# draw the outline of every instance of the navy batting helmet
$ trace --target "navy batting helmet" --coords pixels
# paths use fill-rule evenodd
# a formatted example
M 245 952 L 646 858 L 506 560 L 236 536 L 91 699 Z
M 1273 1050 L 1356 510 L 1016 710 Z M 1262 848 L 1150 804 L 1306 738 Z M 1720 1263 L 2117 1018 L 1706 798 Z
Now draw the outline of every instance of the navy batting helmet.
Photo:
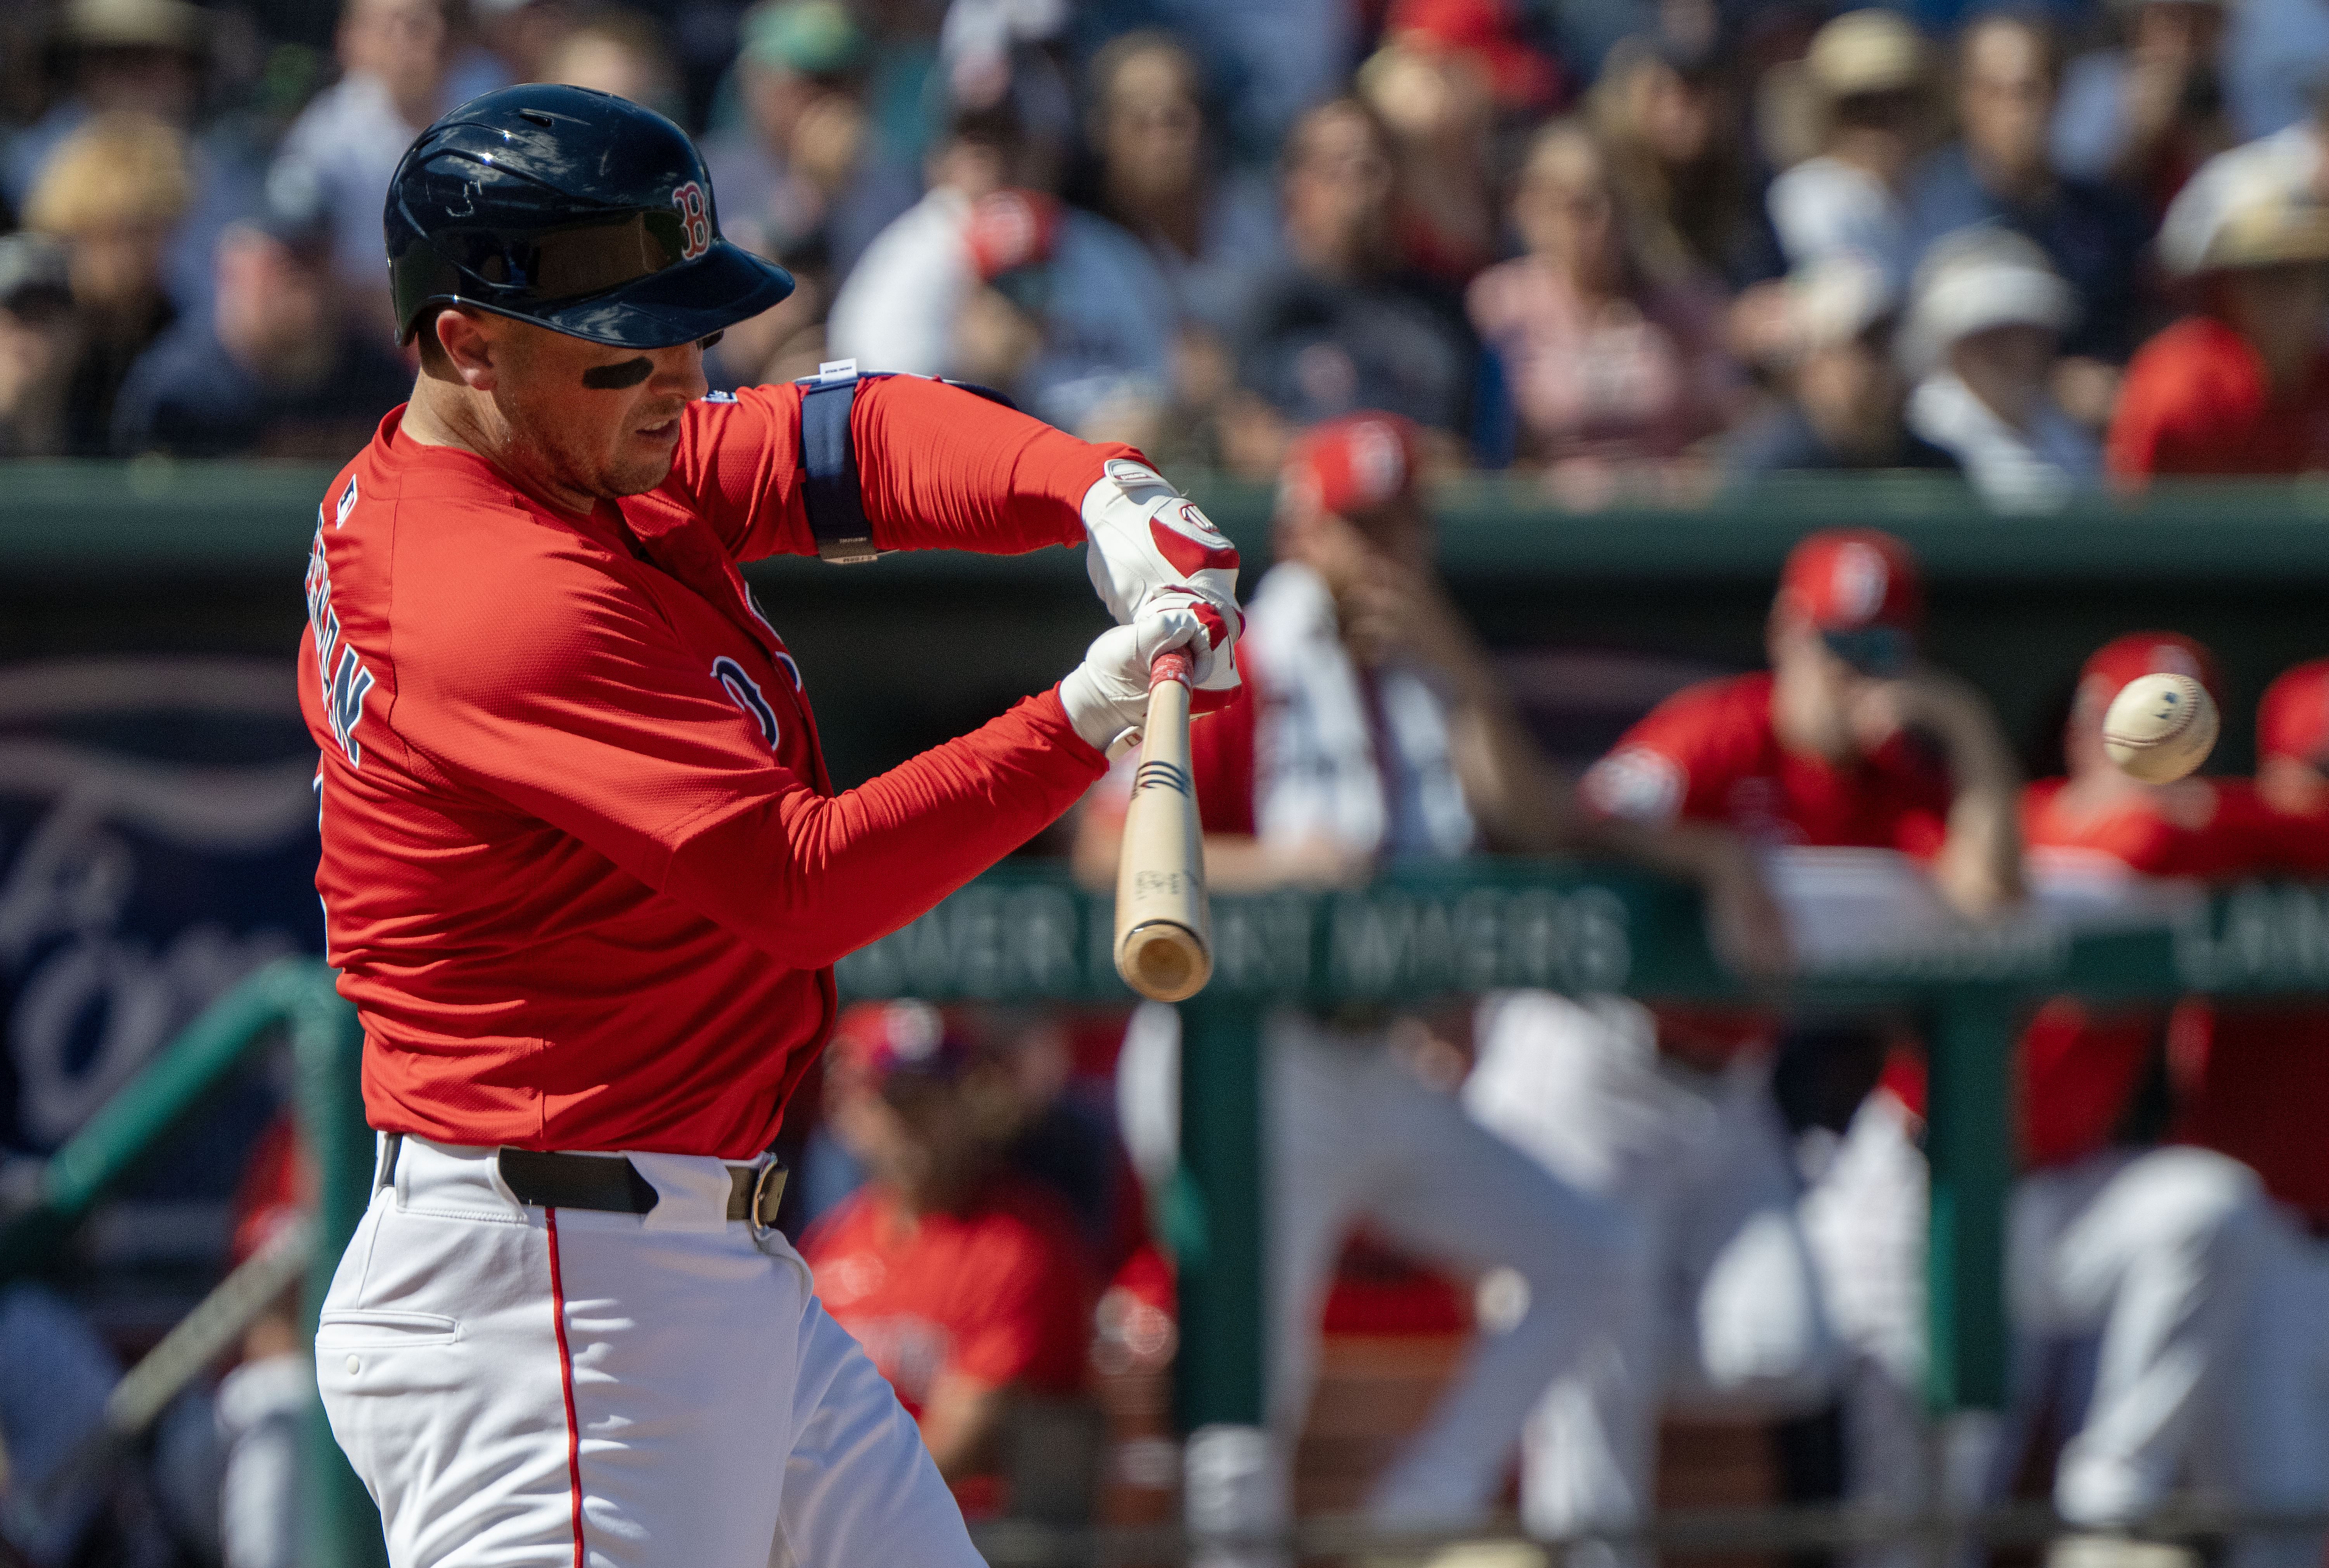
M 702 339 L 778 304 L 794 289 L 790 275 L 721 238 L 708 173 L 687 135 L 665 117 L 607 93 L 565 86 L 528 83 L 485 94 L 450 111 L 422 133 L 402 158 L 389 191 L 383 223 L 401 341 L 410 341 L 429 308 L 457 304 L 488 310 L 611 346 L 652 349 Z

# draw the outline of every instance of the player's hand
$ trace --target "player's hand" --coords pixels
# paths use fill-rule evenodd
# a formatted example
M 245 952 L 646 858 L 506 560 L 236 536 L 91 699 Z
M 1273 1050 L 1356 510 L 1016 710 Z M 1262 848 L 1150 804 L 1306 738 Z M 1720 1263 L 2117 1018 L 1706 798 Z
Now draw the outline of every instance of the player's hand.
M 1236 628 L 1210 601 L 1191 592 L 1162 594 L 1129 625 L 1111 628 L 1091 643 L 1084 661 L 1060 684 L 1060 697 L 1078 734 L 1112 758 L 1137 741 L 1146 714 L 1152 663 L 1158 654 L 1183 647 L 1192 655 L 1192 713 L 1212 712 L 1232 698 L 1238 680 L 1233 654 Z
M 1236 630 L 1240 618 L 1236 594 L 1239 558 L 1237 551 L 1202 513 L 1147 465 L 1127 458 L 1108 460 L 1104 477 L 1087 492 L 1080 507 L 1088 535 L 1087 571 L 1101 600 L 1119 625 L 1127 625 L 1161 593 L 1174 590 L 1209 600 Z
M 1708 867 L 1702 885 L 1710 941 L 1719 959 L 1736 973 L 1749 979 L 1770 980 L 1783 978 L 1791 970 L 1794 959 L 1786 915 L 1773 896 L 1750 852 L 1742 845 L 1716 856 Z

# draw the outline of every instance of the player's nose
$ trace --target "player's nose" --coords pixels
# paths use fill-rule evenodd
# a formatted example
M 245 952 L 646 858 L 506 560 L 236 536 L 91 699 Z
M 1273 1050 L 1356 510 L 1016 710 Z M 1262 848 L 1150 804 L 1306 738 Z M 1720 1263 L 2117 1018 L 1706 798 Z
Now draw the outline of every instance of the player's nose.
M 704 351 L 702 344 L 691 342 L 655 353 L 655 369 L 649 390 L 661 395 L 675 395 L 691 401 L 702 398 L 709 391 L 709 383 L 704 368 Z

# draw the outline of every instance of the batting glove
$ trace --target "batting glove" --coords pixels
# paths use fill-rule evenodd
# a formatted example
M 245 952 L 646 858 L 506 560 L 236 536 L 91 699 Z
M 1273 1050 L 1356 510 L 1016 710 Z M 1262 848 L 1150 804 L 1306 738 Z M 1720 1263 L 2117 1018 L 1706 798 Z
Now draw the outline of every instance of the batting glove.
M 1205 601 L 1227 623 L 1229 641 L 1241 630 L 1241 613 L 1236 600 L 1239 553 L 1202 512 L 1146 464 L 1126 458 L 1108 460 L 1103 477 L 1088 490 L 1080 507 L 1088 535 L 1087 570 L 1099 598 L 1120 625 L 1130 625 L 1145 609 L 1159 601 Z M 1219 694 L 1233 691 L 1236 682 L 1234 666 L 1223 660 L 1202 687 Z
M 1084 661 L 1060 684 L 1060 698 L 1078 735 L 1112 758 L 1137 741 L 1146 713 L 1152 663 L 1159 653 L 1186 647 L 1192 658 L 1192 713 L 1212 712 L 1232 699 L 1237 683 L 1234 656 L 1235 629 L 1210 601 L 1184 591 L 1162 595 L 1128 625 L 1111 628 L 1092 642 Z

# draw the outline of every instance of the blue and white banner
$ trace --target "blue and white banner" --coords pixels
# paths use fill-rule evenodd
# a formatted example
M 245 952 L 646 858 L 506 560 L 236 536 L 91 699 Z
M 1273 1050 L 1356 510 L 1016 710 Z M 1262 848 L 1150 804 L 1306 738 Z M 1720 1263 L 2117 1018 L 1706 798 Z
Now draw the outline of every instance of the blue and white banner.
M 0 1150 L 38 1154 L 54 1149 L 203 1007 L 253 968 L 282 954 L 322 950 L 322 918 L 312 882 L 317 855 L 314 745 L 298 716 L 293 659 L 170 657 L 83 659 L 0 666 Z

